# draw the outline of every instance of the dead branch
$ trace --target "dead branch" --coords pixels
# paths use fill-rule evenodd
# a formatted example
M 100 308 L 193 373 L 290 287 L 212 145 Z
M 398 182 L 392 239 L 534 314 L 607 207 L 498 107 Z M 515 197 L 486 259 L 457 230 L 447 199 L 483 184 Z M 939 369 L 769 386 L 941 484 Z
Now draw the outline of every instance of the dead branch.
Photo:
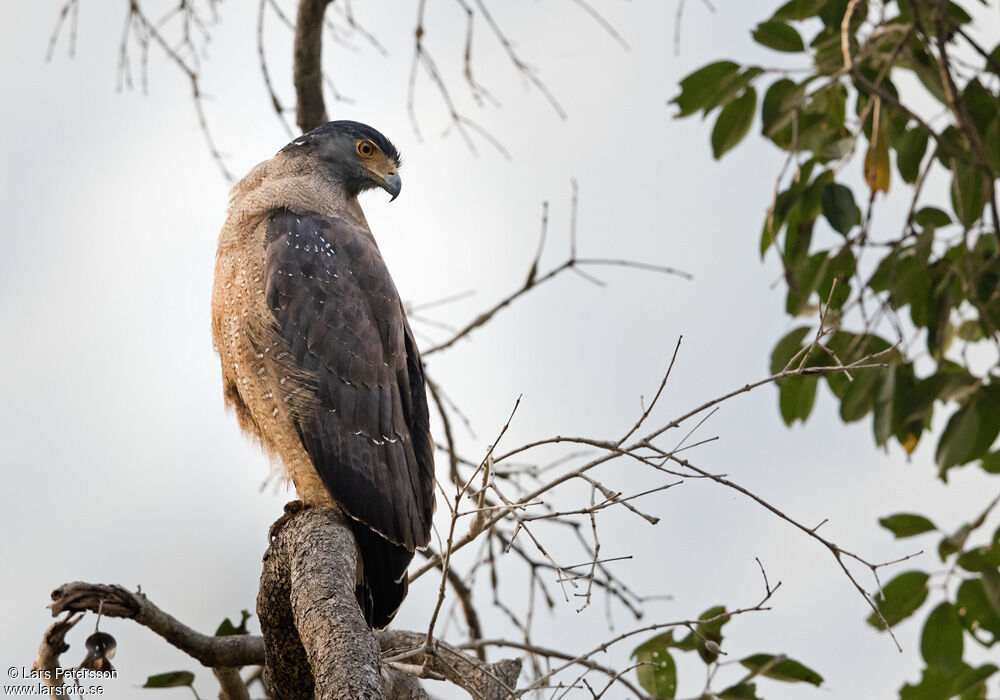
M 420 633 L 392 630 L 375 632 L 385 659 L 390 662 L 404 662 L 424 668 L 429 672 L 436 674 L 469 692 L 470 696 L 483 700 L 507 700 L 515 691 L 521 667 L 520 661 L 507 659 L 491 664 L 485 664 L 455 647 L 438 641 L 425 646 L 426 636 Z
M 576 247 L 576 218 L 578 209 L 577 188 L 574 180 L 571 210 L 570 243 L 568 256 L 562 263 L 543 273 L 539 272 L 540 259 L 543 251 L 547 233 L 548 203 L 543 203 L 542 225 L 538 248 L 530 266 L 523 284 L 490 307 L 484 310 L 448 338 L 424 350 L 421 355 L 428 357 L 449 348 L 489 322 L 501 311 L 523 296 L 567 271 L 574 271 L 590 281 L 603 284 L 582 272 L 581 268 L 614 266 L 641 270 L 676 276 L 689 280 L 693 278 L 690 274 L 676 268 L 626 259 L 596 258 L 579 258 Z
M 816 534 L 815 528 L 808 528 L 762 498 L 720 475 L 696 467 L 678 455 L 694 432 L 701 426 L 717 405 L 738 395 L 791 376 L 851 372 L 885 366 L 884 359 L 894 348 L 867 356 L 846 365 L 834 357 L 833 364 L 821 367 L 809 366 L 810 357 L 819 351 L 819 339 L 824 336 L 824 329 L 820 328 L 813 343 L 805 348 L 802 356 L 794 358 L 784 370 L 764 379 L 741 387 L 700 405 L 628 444 L 624 444 L 646 422 L 662 392 L 676 359 L 676 347 L 666 373 L 649 407 L 642 410 L 641 414 L 620 439 L 602 440 L 586 437 L 559 436 L 534 441 L 499 455 L 490 455 L 497 465 L 512 457 L 544 445 L 571 443 L 598 448 L 604 453 L 581 465 L 551 478 L 520 498 L 521 503 L 533 502 L 548 496 L 560 485 L 581 478 L 594 485 L 585 473 L 600 465 L 621 457 L 627 457 L 663 472 L 684 478 L 706 478 L 741 492 L 821 543 L 833 554 L 843 572 L 868 605 L 879 615 L 871 594 L 867 592 L 844 562 L 845 557 L 866 566 L 874 577 L 877 589 L 881 587 L 878 578 L 878 569 L 905 559 L 912 555 L 891 562 L 873 563 Z M 518 512 L 520 506 L 504 498 L 494 483 L 492 487 L 507 508 L 493 508 L 482 513 L 483 526 L 449 542 L 448 556 L 475 539 L 483 531 L 497 531 L 496 526 L 506 519 L 517 524 L 510 541 L 523 529 L 561 581 L 572 581 L 563 575 L 567 567 L 557 564 L 525 525 L 525 520 Z M 621 494 L 602 487 L 601 491 L 607 501 L 593 503 L 591 507 L 554 513 L 554 517 L 573 516 L 592 518 L 599 509 L 621 501 Z M 700 415 L 706 415 L 673 448 L 659 447 L 655 441 L 669 431 Z M 593 541 L 590 551 L 595 572 L 597 568 L 599 545 L 596 521 L 592 521 Z M 437 564 L 437 558 L 433 557 L 410 576 L 412 581 Z M 678 465 L 686 471 L 671 470 L 664 465 L 668 462 Z
M 202 634 L 185 625 L 155 605 L 140 591 L 133 593 L 121 586 L 75 582 L 65 584 L 52 591 L 50 608 L 54 617 L 66 613 L 101 612 L 104 617 L 131 619 L 150 630 L 204 665 L 211 667 L 237 667 L 262 663 L 263 657 L 263 640 L 259 637 L 240 635 L 218 637 Z
M 206 96 L 201 86 L 201 54 L 208 39 L 207 24 L 217 21 L 216 0 L 208 0 L 210 17 L 206 19 L 199 12 L 198 3 L 182 0 L 158 19 L 151 19 L 139 5 L 138 0 L 129 0 L 128 11 L 119 49 L 118 82 L 119 89 L 133 86 L 130 46 L 133 42 L 138 47 L 141 70 L 141 85 L 144 93 L 148 91 L 148 66 L 151 47 L 155 45 L 162 51 L 169 63 L 173 64 L 188 80 L 195 112 L 209 151 L 227 182 L 233 181 L 233 177 L 226 164 L 224 155 L 218 147 L 208 121 L 204 106 Z M 166 35 L 168 22 L 177 27 L 181 37 L 179 43 Z M 201 42 L 196 40 L 196 34 L 201 36 Z
M 40 676 L 47 681 L 48 687 L 60 687 L 64 685 L 63 677 L 56 674 L 59 664 L 59 656 L 69 649 L 69 644 L 65 642 L 65 635 L 83 618 L 82 614 L 68 613 L 64 618 L 53 623 L 45 632 L 35 660 L 32 665 L 31 670 L 45 672 Z
M 240 676 L 238 668 L 230 667 L 219 667 L 213 668 L 213 672 L 220 685 L 221 692 L 219 697 L 223 700 L 250 700 L 250 697 L 247 685 Z
M 381 662 L 381 657 L 397 657 L 401 648 L 422 647 L 426 635 L 413 632 L 385 631 L 373 635 L 364 622 L 354 596 L 354 541 L 338 510 L 307 509 L 288 521 L 266 554 L 258 609 L 265 635 L 209 636 L 196 632 L 160 609 L 141 592 L 133 593 L 120 586 L 73 582 L 53 590 L 52 615 L 66 615 L 46 630 L 32 669 L 52 671 L 51 685 L 63 685 L 55 673 L 60 655 L 69 649 L 64 637 L 86 613 L 100 610 L 105 617 L 131 619 L 146 627 L 204 665 L 211 666 L 222 687 L 224 700 L 245 700 L 253 674 L 244 682 L 237 673 L 240 666 L 265 665 L 264 680 L 272 698 L 386 698 L 390 700 L 422 700 L 428 697 L 413 676 L 443 678 L 467 690 L 473 698 L 503 698 L 516 685 L 520 670 L 519 661 L 505 660 L 490 664 L 435 639 L 427 650 L 409 657 L 409 663 Z M 358 663 L 363 654 L 368 663 Z
M 330 0 L 300 0 L 295 27 L 293 80 L 296 96 L 296 119 L 300 130 L 306 132 L 328 121 L 323 94 L 323 74 L 321 61 L 323 17 Z
M 140 591 L 133 593 L 120 586 L 74 582 L 59 587 L 52 592 L 50 608 L 54 617 L 65 613 L 65 617 L 52 625 L 45 633 L 32 669 L 49 672 L 41 677 L 48 687 L 63 687 L 63 677 L 55 672 L 60 665 L 60 655 L 70 648 L 64 637 L 88 610 L 106 617 L 131 619 L 147 628 L 204 665 L 211 667 L 221 686 L 223 700 L 250 700 L 246 685 L 239 676 L 239 667 L 263 662 L 264 644 L 261 636 L 239 635 L 219 637 L 204 635 L 188 627 L 157 607 Z

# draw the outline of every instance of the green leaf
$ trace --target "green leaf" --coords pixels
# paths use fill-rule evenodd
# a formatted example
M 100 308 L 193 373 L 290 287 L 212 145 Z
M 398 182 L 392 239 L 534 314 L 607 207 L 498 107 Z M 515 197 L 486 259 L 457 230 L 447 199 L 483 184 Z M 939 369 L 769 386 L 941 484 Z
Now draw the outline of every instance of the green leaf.
M 986 68 L 995 74 L 1000 75 L 1000 43 L 998 43 L 989 54 L 989 59 Z
M 847 187 L 838 183 L 831 183 L 824 187 L 821 200 L 823 215 L 835 230 L 846 236 L 854 226 L 859 224 L 861 219 L 861 212 L 855 203 L 852 191 Z
M 976 342 L 984 338 L 982 323 L 976 319 L 971 319 L 962 322 L 956 330 L 956 335 L 961 339 L 970 342 Z
M 949 671 L 957 668 L 962 664 L 963 646 L 963 629 L 957 610 L 951 602 L 942 602 L 931 613 L 925 622 L 921 638 L 921 654 L 928 667 Z
M 972 22 L 972 17 L 961 7 L 954 2 L 948 1 L 945 5 L 946 14 L 951 24 L 956 24 L 963 25 Z M 981 0 L 980 0 L 981 4 L 986 4 Z
M 942 361 L 954 336 L 951 321 L 951 312 L 960 302 L 960 290 L 955 290 L 955 283 L 959 282 L 956 269 L 945 260 L 940 260 L 925 269 L 925 274 L 929 275 L 926 287 L 926 309 L 925 324 L 927 329 L 926 344 L 931 357 L 938 362 Z
M 934 402 L 942 398 L 942 392 L 949 390 L 949 385 L 953 380 L 949 372 L 940 371 L 934 375 L 915 381 L 908 387 L 904 395 L 897 397 L 897 404 L 902 410 L 900 416 L 900 425 L 914 423 L 922 425 L 928 421 L 933 409 Z
M 952 170 L 956 160 L 967 162 L 971 157 L 967 150 L 965 138 L 962 131 L 953 125 L 949 125 L 940 132 L 937 140 L 942 144 L 934 149 L 934 155 L 938 162 L 947 170 Z
M 753 87 L 748 87 L 743 94 L 729 101 L 719 114 L 712 132 L 711 139 L 714 158 L 719 159 L 725 153 L 738 144 L 748 132 L 752 122 L 756 106 L 756 92 Z
M 836 74 L 843 68 L 843 57 L 841 43 L 841 33 L 838 24 L 835 30 L 829 25 L 815 36 L 810 43 L 810 47 L 814 49 L 814 63 L 816 70 L 820 75 L 831 76 Z M 841 0 L 836 0 L 824 6 L 824 11 L 832 5 L 840 4 Z
M 638 646 L 632 651 L 631 658 L 637 658 L 637 654 L 653 651 L 657 651 L 671 647 L 678 646 L 673 637 L 674 633 L 672 629 L 655 636 L 647 640 Z
M 731 61 L 720 61 L 705 66 L 684 78 L 680 83 L 681 93 L 671 101 L 681 109 L 676 117 L 686 117 L 703 108 L 717 92 L 719 86 L 727 77 L 731 77 L 739 71 L 739 65 Z
M 986 596 L 995 611 L 1000 615 L 1000 569 L 995 567 L 983 569 L 981 579 Z
M 982 84 L 977 78 L 973 78 L 967 84 L 962 93 L 961 99 L 973 125 L 982 139 L 985 134 L 989 124 L 996 116 L 998 111 L 997 100 Z
M 966 368 L 951 362 L 946 361 L 939 364 L 938 372 L 934 376 L 940 383 L 937 399 L 943 401 L 964 401 L 975 393 L 979 386 L 979 380 L 971 375 Z
M 963 626 L 979 641 L 983 641 L 979 632 L 984 629 L 994 637 L 985 646 L 991 646 L 1000 639 L 1000 606 L 995 607 L 987 595 L 981 578 L 964 580 L 957 591 L 956 603 Z
M 781 339 L 772 351 L 770 369 L 771 374 L 776 374 L 785 370 L 790 361 L 798 352 L 802 347 L 803 341 L 811 329 L 805 325 L 792 330 Z
M 878 520 L 881 526 L 891 531 L 896 538 L 904 538 L 913 536 L 936 530 L 934 523 L 922 515 L 905 513 L 901 513 L 885 517 Z
M 971 527 L 967 522 L 955 532 L 945 537 L 939 542 L 938 549 L 939 557 L 943 563 L 952 555 L 960 551 L 971 531 Z
M 985 455 L 1000 433 L 1000 403 L 997 399 L 997 390 L 991 387 L 986 387 L 976 392 L 968 402 L 951 416 L 937 446 L 936 461 L 943 479 L 949 468 L 966 464 Z
M 847 381 L 847 388 L 842 397 L 840 412 L 841 418 L 845 423 L 859 420 L 866 416 L 873 408 L 879 388 L 883 382 L 884 372 L 874 369 L 858 371 L 853 377 L 854 381 Z M 828 382 L 834 375 L 827 375 Z
M 830 304 L 832 309 L 840 309 L 849 298 L 851 291 L 851 280 L 855 275 L 857 264 L 857 260 L 849 247 L 844 247 L 829 259 L 826 269 L 816 289 L 821 300 Z
M 873 408 L 873 431 L 876 442 L 880 446 L 885 444 L 892 435 L 897 411 L 895 403 L 896 393 L 897 368 L 890 368 L 889 370 L 881 373 L 881 382 L 878 388 Z
M 985 202 L 983 175 L 978 168 L 960 162 L 956 162 L 953 176 L 952 185 L 949 189 L 951 196 L 952 207 L 959 221 L 967 228 L 971 228 L 981 216 Z
M 803 52 L 805 48 L 802 38 L 796 30 L 784 22 L 778 21 L 767 21 L 758 25 L 752 34 L 754 40 L 759 44 L 778 51 L 787 52 Z
M 192 672 L 186 671 L 173 671 L 150 676 L 142 687 L 145 688 L 163 688 L 192 686 L 195 676 Z
M 989 474 L 996 474 L 1000 473 L 1000 451 L 993 451 L 983 457 L 981 463 L 982 469 Z
M 875 599 L 876 606 L 891 628 L 917 611 L 927 598 L 929 591 L 927 585 L 929 575 L 922 571 L 909 571 L 898 575 L 883 588 L 883 596 Z M 884 629 L 883 623 L 873 612 L 867 619 L 868 623 L 877 629 Z
M 702 108 L 706 115 L 717 106 L 727 104 L 735 96 L 742 91 L 757 77 L 764 72 L 761 68 L 753 66 L 741 72 L 728 76 L 719 83 L 718 87 Z
M 822 676 L 797 661 L 787 658 L 780 658 L 775 655 L 767 654 L 756 654 L 740 660 L 740 664 L 751 671 L 772 679 L 787 682 L 805 682 L 817 686 L 821 685 L 823 681 Z
M 749 682 L 742 682 L 722 690 L 718 695 L 719 700 L 764 700 L 756 694 L 756 684 Z
M 840 30 L 848 3 L 848 0 L 830 0 L 824 4 L 820 13 L 820 17 L 824 24 L 835 29 L 839 38 Z M 857 8 L 851 20 L 851 28 L 856 30 L 867 14 L 868 5 L 867 0 L 863 0 Z M 857 15 L 861 13 L 860 17 Z
M 797 420 L 805 422 L 808 418 L 814 405 L 818 380 L 817 376 L 795 375 L 784 379 L 779 387 L 779 406 L 781 415 L 785 423 L 790 426 Z
M 234 625 L 228 617 L 224 619 L 215 632 L 215 636 L 227 636 L 243 634 L 248 634 L 246 624 L 251 615 L 246 609 L 241 611 L 241 622 L 238 626 Z
M 824 278 L 830 261 L 825 251 L 820 251 L 803 260 L 797 260 L 793 256 L 788 256 L 792 262 L 793 274 L 789 281 L 786 305 L 786 312 L 790 315 L 812 315 L 808 302 Z
M 905 684 L 900 691 L 900 700 L 946 700 L 964 693 L 977 693 L 963 696 L 963 700 L 986 697 L 975 692 L 981 689 L 985 692 L 985 681 L 998 670 L 996 666 L 989 664 L 974 668 L 962 663 L 957 669 L 946 671 L 939 668 L 925 668 L 920 685 Z
M 790 0 L 777 9 L 772 16 L 772 20 L 803 20 L 817 15 L 820 9 L 827 0 Z
M 791 144 L 791 130 L 787 128 L 794 117 L 799 103 L 804 95 L 804 87 L 787 78 L 782 78 L 771 84 L 765 94 L 762 104 L 762 133 L 773 140 L 779 147 L 786 148 Z
M 965 551 L 960 555 L 957 561 L 958 565 L 970 573 L 982 573 L 988 575 L 1000 567 L 1000 547 L 996 546 L 979 546 Z M 1000 600 L 998 600 L 998 606 L 1000 606 Z
M 723 606 L 715 606 L 705 611 L 699 616 L 699 620 L 707 620 L 696 625 L 697 632 L 695 645 L 699 655 L 705 663 L 712 663 L 718 658 L 718 654 L 706 648 L 705 642 L 710 641 L 721 645 L 723 639 L 722 628 L 731 618 L 725 615 L 727 609 Z
M 926 228 L 940 228 L 949 225 L 953 223 L 951 218 L 947 213 L 940 209 L 933 207 L 924 207 L 918 210 L 914 216 L 914 221 L 919 225 Z
M 841 402 L 841 417 L 846 422 L 858 420 L 872 410 L 879 390 L 887 373 L 894 370 L 890 369 L 871 368 L 852 372 L 853 382 L 841 373 L 831 373 L 824 376 L 832 392 Z M 849 364 L 871 354 L 885 351 L 891 345 L 884 339 L 870 334 L 857 334 L 839 330 L 826 342 L 826 346 L 844 363 Z M 890 355 L 885 359 L 894 360 Z
M 984 147 L 986 151 L 989 164 L 995 173 L 1000 173 L 1000 116 L 996 117 L 987 128 L 984 138 Z
M 903 180 L 908 183 L 913 184 L 919 175 L 919 169 L 928 144 L 928 133 L 918 126 L 907 131 L 899 144 L 897 154 L 897 167 Z
M 827 145 L 823 152 L 824 157 L 828 160 L 839 160 L 846 157 L 850 153 L 854 143 L 853 137 L 844 137 L 831 142 Z
M 815 215 L 809 210 L 808 203 L 804 200 L 790 213 L 786 227 L 785 245 L 783 250 L 786 263 L 790 265 L 797 265 L 807 256 L 810 248 L 815 219 L 818 214 L 819 202 L 817 196 L 817 211 Z M 796 308 L 796 314 L 798 309 L 792 304 L 788 304 L 788 308 Z
M 675 698 L 677 683 L 677 671 L 675 662 L 667 649 L 674 645 L 673 632 L 669 631 L 652 638 L 636 648 L 631 655 L 640 665 L 636 669 L 639 684 L 648 692 L 657 697 L 664 698 Z

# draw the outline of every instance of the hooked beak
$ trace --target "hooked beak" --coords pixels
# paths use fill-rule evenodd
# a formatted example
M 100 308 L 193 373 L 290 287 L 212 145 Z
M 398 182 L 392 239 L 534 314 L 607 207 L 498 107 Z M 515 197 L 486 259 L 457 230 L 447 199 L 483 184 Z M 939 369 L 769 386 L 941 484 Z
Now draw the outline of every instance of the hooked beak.
M 399 194 L 401 190 L 401 179 L 398 173 L 394 173 L 384 178 L 380 183 L 380 186 L 391 195 L 390 201 L 393 201 Z

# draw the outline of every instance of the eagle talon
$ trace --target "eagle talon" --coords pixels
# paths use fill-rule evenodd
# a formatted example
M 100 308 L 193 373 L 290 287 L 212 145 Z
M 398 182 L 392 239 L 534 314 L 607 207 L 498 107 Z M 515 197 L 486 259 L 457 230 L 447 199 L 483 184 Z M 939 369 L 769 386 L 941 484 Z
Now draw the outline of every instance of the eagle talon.
M 285 504 L 283 515 L 278 518 L 269 528 L 269 540 L 272 544 L 286 524 L 299 513 L 307 508 L 306 504 L 300 500 L 294 500 Z

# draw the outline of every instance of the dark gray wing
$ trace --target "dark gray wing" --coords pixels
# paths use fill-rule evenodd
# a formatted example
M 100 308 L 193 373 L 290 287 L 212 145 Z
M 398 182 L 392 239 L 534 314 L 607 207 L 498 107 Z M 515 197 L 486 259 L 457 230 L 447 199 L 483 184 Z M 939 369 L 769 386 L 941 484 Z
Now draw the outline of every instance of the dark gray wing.
M 291 360 L 305 376 L 309 391 L 314 391 L 319 406 L 294 417 L 303 444 L 331 495 L 349 515 L 409 551 L 429 543 L 434 491 L 433 458 L 422 366 L 394 284 L 371 235 L 341 219 L 281 210 L 272 215 L 268 225 L 265 294 L 279 333 L 290 348 Z

